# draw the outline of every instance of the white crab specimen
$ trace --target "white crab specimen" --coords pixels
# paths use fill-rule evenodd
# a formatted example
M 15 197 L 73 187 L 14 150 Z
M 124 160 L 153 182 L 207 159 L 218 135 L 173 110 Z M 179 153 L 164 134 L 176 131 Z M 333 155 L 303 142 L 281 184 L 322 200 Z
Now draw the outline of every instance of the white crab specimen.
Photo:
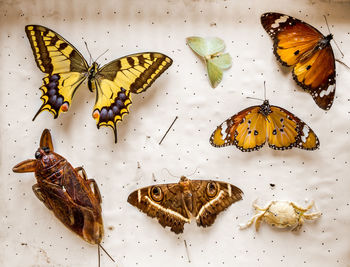
M 262 220 L 269 224 L 278 228 L 282 228 L 291 227 L 293 231 L 300 229 L 304 222 L 304 219 L 311 220 L 317 219 L 321 216 L 321 212 L 316 212 L 314 213 L 304 214 L 308 211 L 314 206 L 314 200 L 305 208 L 300 207 L 293 202 L 285 201 L 271 201 L 266 208 L 262 208 L 257 205 L 255 200 L 252 205 L 255 209 L 256 213 L 245 225 L 240 225 L 240 229 L 244 229 L 252 225 L 255 219 L 255 225 L 256 231 L 258 231 Z

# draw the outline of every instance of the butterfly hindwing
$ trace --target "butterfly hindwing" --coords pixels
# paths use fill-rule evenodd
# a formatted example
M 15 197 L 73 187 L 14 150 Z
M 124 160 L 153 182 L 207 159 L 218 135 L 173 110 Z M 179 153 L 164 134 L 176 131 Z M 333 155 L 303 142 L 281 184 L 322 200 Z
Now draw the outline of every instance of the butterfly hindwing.
M 270 147 L 276 150 L 283 150 L 295 147 L 307 150 L 316 150 L 319 146 L 319 141 L 312 129 L 297 117 L 288 111 L 280 107 L 274 106 L 270 106 L 266 99 L 263 105 L 250 107 L 238 113 L 218 126 L 210 138 L 210 143 L 214 146 L 218 147 L 230 145 L 234 145 L 243 152 L 258 150 L 264 145 L 267 140 Z
M 221 54 L 217 56 L 215 56 L 207 60 L 207 69 L 210 82 L 213 88 L 217 87 L 217 86 L 222 80 L 223 74 L 223 70 L 226 69 L 230 68 L 232 64 L 232 60 L 231 56 L 227 53 L 223 54 Z
M 62 111 L 66 112 L 71 104 L 72 98 L 77 88 L 85 79 L 84 73 L 89 69 L 86 61 L 76 48 L 55 32 L 43 26 L 37 25 L 27 25 L 25 28 L 26 33 L 32 48 L 35 60 L 38 66 L 46 75 L 43 79 L 43 84 L 40 89 L 41 89 L 43 94 L 41 97 L 43 104 L 33 119 L 43 110 L 49 110 L 56 119 Z
M 124 115 L 128 114 L 131 103 L 131 97 L 130 93 L 140 93 L 144 91 L 172 64 L 172 60 L 168 57 L 160 53 L 153 53 L 142 53 L 134 54 L 112 61 L 101 68 L 98 72 L 94 81 L 97 93 L 96 94 L 96 100 L 93 113 L 98 128 L 101 126 L 109 126 L 113 128 L 116 136 L 116 126 L 117 122 L 122 120 Z
M 317 105 L 321 108 L 327 110 L 332 106 L 334 98 L 336 85 L 335 82 L 335 62 L 332 48 L 328 45 L 326 48 L 319 50 L 312 56 L 306 60 L 298 62 L 294 67 L 293 72 L 293 77 L 297 84 L 309 92 L 312 96 Z
M 314 27 L 302 21 L 287 15 L 276 13 L 266 13 L 261 16 L 261 23 L 274 42 L 274 53 L 279 61 L 284 65 L 293 67 L 293 78 L 299 86 L 308 91 L 312 96 L 317 105 L 321 108 L 327 110 L 332 106 L 335 92 L 335 60 L 332 48 L 330 42 L 332 35 L 325 36 Z

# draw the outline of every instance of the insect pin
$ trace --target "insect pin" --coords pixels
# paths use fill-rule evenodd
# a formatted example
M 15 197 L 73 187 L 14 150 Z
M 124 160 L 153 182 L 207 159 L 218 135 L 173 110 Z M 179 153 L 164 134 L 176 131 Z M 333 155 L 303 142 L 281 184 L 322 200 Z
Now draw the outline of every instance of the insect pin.
M 94 179 L 88 179 L 85 171 L 83 167 L 73 168 L 69 162 L 59 154 L 55 153 L 50 132 L 47 128 L 41 134 L 40 146 L 35 153 L 35 159 L 26 160 L 13 167 L 13 172 L 19 173 L 34 172 L 37 182 L 32 188 L 34 193 L 38 199 L 44 203 L 65 226 L 78 235 L 87 242 L 94 245 L 98 245 L 98 266 L 100 266 L 100 249 L 101 247 L 114 263 L 114 260 L 101 245 L 101 243 L 104 233 L 101 204 L 102 200 L 98 186 Z

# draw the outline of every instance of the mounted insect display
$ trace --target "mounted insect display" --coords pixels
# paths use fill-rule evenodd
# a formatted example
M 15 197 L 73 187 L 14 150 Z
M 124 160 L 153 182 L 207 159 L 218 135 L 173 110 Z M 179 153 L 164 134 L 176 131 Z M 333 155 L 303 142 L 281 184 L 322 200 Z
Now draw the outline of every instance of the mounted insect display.
M 321 212 L 310 213 L 306 214 L 314 205 L 313 201 L 305 208 L 299 206 L 293 202 L 285 201 L 272 201 L 264 208 L 262 208 L 257 205 L 256 202 L 253 202 L 253 206 L 255 209 L 256 213 L 246 224 L 240 225 L 240 229 L 244 229 L 252 225 L 255 220 L 255 225 L 256 231 L 258 231 L 261 223 L 263 221 L 269 224 L 278 228 L 285 228 L 290 227 L 294 231 L 299 230 L 302 226 L 304 222 L 304 219 L 309 220 L 315 220 L 321 216 Z
M 215 37 L 211 38 L 193 37 L 188 37 L 186 40 L 188 45 L 193 51 L 204 59 L 207 69 L 207 71 L 211 85 L 213 88 L 217 87 L 222 80 L 223 76 L 223 71 L 231 67 L 232 65 L 232 59 L 229 53 L 221 53 L 225 49 L 225 45 L 223 40 Z
M 271 149 L 280 150 L 290 149 L 294 147 L 307 150 L 314 150 L 319 148 L 319 139 L 310 127 L 295 115 L 283 108 L 270 105 L 268 100 L 264 97 L 263 104 L 249 107 L 241 111 L 225 121 L 213 132 L 210 138 L 211 146 L 220 147 L 234 145 L 243 152 L 248 152 L 261 149 L 267 141 Z
M 192 214 L 195 218 L 198 226 L 207 227 L 213 224 L 218 214 L 233 203 L 242 199 L 243 192 L 237 187 L 228 183 L 218 181 L 206 180 L 190 180 L 183 175 L 178 183 L 155 185 L 139 189 L 130 194 L 128 198 L 128 202 L 142 211 L 152 218 L 156 217 L 159 223 L 164 227 L 169 226 L 174 233 L 178 234 L 183 232 L 185 223 L 190 223 Z
M 129 55 L 115 60 L 101 67 L 95 62 L 90 66 L 81 54 L 75 47 L 54 31 L 43 26 L 35 25 L 28 25 L 24 28 L 31 45 L 36 63 L 42 72 L 46 73 L 41 87 L 43 104 L 32 120 L 44 110 L 48 110 L 56 118 L 63 112 L 67 112 L 72 102 L 72 99 L 76 91 L 86 78 L 88 79 L 88 87 L 91 92 L 96 91 L 96 100 L 92 115 L 97 124 L 97 129 L 101 126 L 108 126 L 114 129 L 115 141 L 117 143 L 117 132 L 116 125 L 129 111 L 131 103 L 131 93 L 137 94 L 145 91 L 172 63 L 172 59 L 163 54 L 150 52 L 140 53 Z
M 37 198 L 44 203 L 47 208 L 52 211 L 57 218 L 68 228 L 78 235 L 87 242 L 94 245 L 98 245 L 98 261 L 100 266 L 100 247 L 104 250 L 109 257 L 114 261 L 110 255 L 105 251 L 101 244 L 104 233 L 101 205 L 102 200 L 97 183 L 92 179 L 88 179 L 85 171 L 82 167 L 74 168 L 71 165 L 65 158 L 54 152 L 51 135 L 49 130 L 45 129 L 42 134 L 40 141 L 40 146 L 35 153 L 35 159 L 30 159 L 22 162 L 13 167 L 13 172 L 19 173 L 30 172 L 34 172 L 38 183 L 33 185 L 32 189 Z
M 290 16 L 278 13 L 264 13 L 261 17 L 261 24 L 273 40 L 274 53 L 278 61 L 284 66 L 293 67 L 292 75 L 297 84 L 310 93 L 317 105 L 324 110 L 330 109 L 333 103 L 335 92 L 335 79 L 336 75 L 335 68 L 335 60 L 332 48 L 330 42 L 333 38 L 332 34 L 325 36 L 314 27 L 302 21 Z

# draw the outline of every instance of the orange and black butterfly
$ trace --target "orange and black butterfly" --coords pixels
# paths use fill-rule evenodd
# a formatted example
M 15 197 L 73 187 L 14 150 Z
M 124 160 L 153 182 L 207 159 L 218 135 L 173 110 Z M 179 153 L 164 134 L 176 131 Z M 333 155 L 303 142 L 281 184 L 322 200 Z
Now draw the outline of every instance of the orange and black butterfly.
M 289 149 L 296 147 L 307 150 L 316 150 L 319 146 L 319 141 L 317 136 L 309 126 L 289 111 L 277 106 L 270 105 L 268 100 L 265 100 L 261 106 L 252 106 L 241 111 L 225 121 L 214 131 L 210 138 L 210 143 L 216 147 L 221 147 L 230 145 L 234 145 L 243 152 L 247 152 L 260 149 L 267 141 L 270 147 L 276 150 L 282 150 Z
M 261 21 L 262 25 L 274 42 L 273 46 L 276 57 L 284 66 L 293 67 L 293 78 L 297 84 L 310 93 L 318 106 L 327 111 L 332 105 L 335 93 L 335 60 L 332 48 L 330 42 L 333 38 L 332 34 L 325 36 L 314 27 L 302 21 L 287 15 L 276 13 L 264 13 L 261 17 Z

